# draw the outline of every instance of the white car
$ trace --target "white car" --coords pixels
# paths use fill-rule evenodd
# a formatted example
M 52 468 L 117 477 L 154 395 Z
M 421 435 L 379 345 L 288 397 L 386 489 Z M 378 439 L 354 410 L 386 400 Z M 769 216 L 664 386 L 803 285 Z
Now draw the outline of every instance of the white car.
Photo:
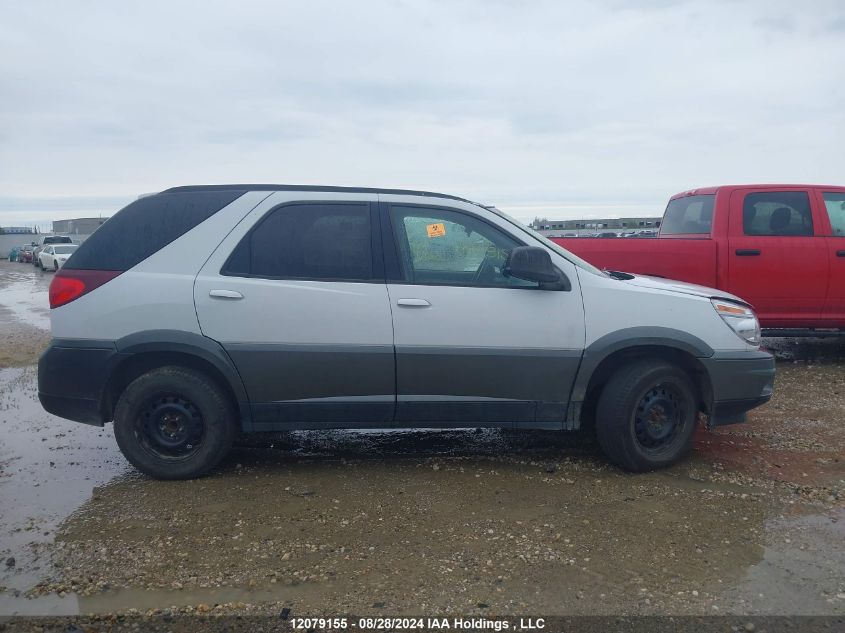
M 405 190 L 279 185 L 219 185 L 175 188 L 134 201 L 102 225 L 54 277 L 49 289 L 53 341 L 38 363 L 39 399 L 46 410 L 64 418 L 101 426 L 113 419 L 117 444 L 132 465 L 155 478 L 178 479 L 199 476 L 219 464 L 239 432 L 345 428 L 482 427 L 518 429 L 592 430 L 611 461 L 631 471 L 644 471 L 675 463 L 689 451 L 700 412 L 711 426 L 742 422 L 746 411 L 770 400 L 775 372 L 773 357 L 760 349 L 760 327 L 750 305 L 722 291 L 663 279 L 602 271 L 494 209 L 449 195 Z
M 74 253 L 79 245 L 71 244 L 58 244 L 43 247 L 38 254 L 38 261 L 39 267 L 43 270 L 51 270 L 58 271 L 66 262 L 70 255 Z

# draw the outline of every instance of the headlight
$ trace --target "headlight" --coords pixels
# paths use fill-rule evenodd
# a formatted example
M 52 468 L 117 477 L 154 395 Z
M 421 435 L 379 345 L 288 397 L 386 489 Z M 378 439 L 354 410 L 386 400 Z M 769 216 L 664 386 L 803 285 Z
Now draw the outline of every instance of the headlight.
M 752 309 L 744 305 L 729 301 L 713 298 L 711 302 L 714 308 L 724 321 L 737 335 L 748 343 L 754 345 L 759 345 L 761 341 L 761 332 L 759 323 Z

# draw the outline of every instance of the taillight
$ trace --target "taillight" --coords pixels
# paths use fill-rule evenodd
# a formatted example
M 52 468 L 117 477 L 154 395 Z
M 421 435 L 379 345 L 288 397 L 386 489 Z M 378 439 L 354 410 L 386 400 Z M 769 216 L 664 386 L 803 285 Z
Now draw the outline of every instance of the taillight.
M 51 309 L 64 305 L 84 295 L 120 275 L 122 271 L 84 270 L 73 270 L 61 268 L 54 276 L 49 287 L 49 301 Z

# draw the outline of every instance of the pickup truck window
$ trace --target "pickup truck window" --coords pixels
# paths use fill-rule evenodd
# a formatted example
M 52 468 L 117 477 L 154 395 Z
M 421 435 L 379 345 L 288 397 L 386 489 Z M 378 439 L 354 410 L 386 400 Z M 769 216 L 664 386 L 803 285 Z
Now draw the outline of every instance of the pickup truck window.
M 663 234 L 675 235 L 680 234 L 705 234 L 709 235 L 711 231 L 715 194 L 706 194 L 681 197 L 670 200 L 665 212 L 660 231 Z
M 813 236 L 813 225 L 808 192 L 767 192 L 749 193 L 745 198 L 743 205 L 743 227 L 745 235 L 758 236 Z
M 823 195 L 826 208 L 830 222 L 833 236 L 845 236 L 845 193 L 841 193 L 825 192 Z

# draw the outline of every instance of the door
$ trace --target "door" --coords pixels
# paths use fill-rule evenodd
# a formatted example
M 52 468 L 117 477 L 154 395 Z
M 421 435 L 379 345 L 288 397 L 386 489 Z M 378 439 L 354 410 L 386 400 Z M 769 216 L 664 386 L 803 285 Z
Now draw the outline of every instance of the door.
M 819 323 L 827 293 L 828 259 L 824 239 L 816 231 L 821 223 L 810 202 L 810 190 L 785 189 L 740 189 L 731 193 L 728 249 L 729 267 L 729 290 L 753 305 L 765 327 L 811 326 Z
M 579 363 L 584 341 L 583 310 L 575 266 L 555 254 L 552 259 L 571 280 L 572 291 L 544 290 L 534 283 L 504 276 L 502 268 L 510 249 L 526 243 L 515 236 L 513 225 L 490 212 L 469 205 L 452 207 L 418 204 L 419 198 L 381 195 L 389 295 L 393 312 L 397 378 L 396 424 L 400 426 L 442 425 L 535 426 L 560 429 L 566 415 L 569 393 Z
M 825 232 L 830 271 L 827 298 L 823 317 L 830 320 L 829 327 L 845 327 L 845 190 L 818 190 L 816 199 L 824 210 L 824 219 L 828 221 L 829 227 Z
M 251 402 L 256 431 L 288 428 L 371 427 L 388 426 L 392 421 L 395 398 L 395 378 L 391 315 L 384 278 L 377 205 L 364 194 L 317 194 L 281 192 L 271 196 L 242 221 L 221 244 L 203 268 L 195 283 L 195 300 L 202 333 L 220 342 L 239 370 Z

